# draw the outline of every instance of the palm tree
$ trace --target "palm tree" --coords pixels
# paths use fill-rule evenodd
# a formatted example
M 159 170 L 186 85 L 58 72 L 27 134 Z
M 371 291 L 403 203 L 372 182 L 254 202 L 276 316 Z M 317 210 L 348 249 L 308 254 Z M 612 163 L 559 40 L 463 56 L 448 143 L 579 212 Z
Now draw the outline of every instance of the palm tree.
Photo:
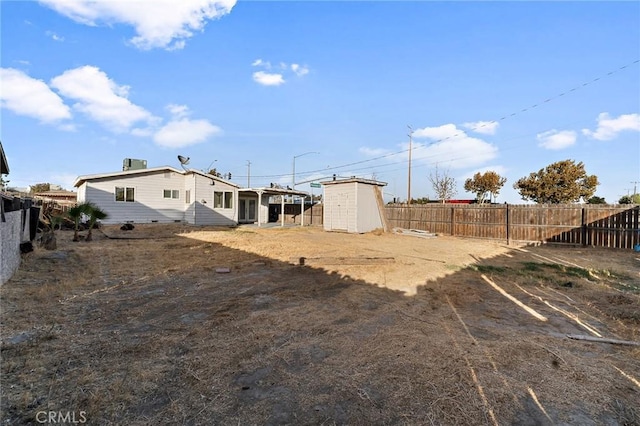
M 48 220 L 48 224 L 45 229 L 40 238 L 40 242 L 43 247 L 48 250 L 56 250 L 57 246 L 57 241 L 55 233 L 56 227 L 60 228 L 63 221 L 63 216 L 59 215 L 45 215 L 46 221 L 42 221 L 46 224 Z
M 91 203 L 81 203 L 69 209 L 67 213 L 70 218 L 74 221 L 74 234 L 73 241 L 75 242 L 79 241 L 78 230 L 79 232 L 79 224 L 81 219 L 83 215 L 89 215 L 91 208 Z
M 90 203 L 86 203 L 90 206 L 88 207 L 89 225 L 88 233 L 85 241 L 92 241 L 92 230 L 95 224 L 98 220 L 102 220 L 108 217 L 107 213 L 94 204 Z

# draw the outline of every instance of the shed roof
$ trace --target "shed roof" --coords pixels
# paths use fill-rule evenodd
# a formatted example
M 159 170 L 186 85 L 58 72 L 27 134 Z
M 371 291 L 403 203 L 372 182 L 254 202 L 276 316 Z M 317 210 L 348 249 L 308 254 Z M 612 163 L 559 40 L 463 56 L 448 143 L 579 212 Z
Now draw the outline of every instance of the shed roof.
M 74 183 L 74 187 L 80 187 L 84 182 L 101 179 L 108 179 L 124 177 L 128 176 L 145 174 L 169 171 L 184 175 L 195 174 L 208 178 L 212 180 L 222 182 L 232 186 L 239 187 L 239 185 L 215 176 L 194 169 L 184 170 L 180 170 L 170 166 L 160 166 L 162 167 L 148 168 L 106 173 L 79 176 Z
M 349 183 L 360 183 L 373 185 L 380 186 L 386 186 L 388 183 L 384 182 L 368 179 L 352 177 L 353 178 L 341 179 L 334 180 L 319 182 L 323 185 L 331 185 Z

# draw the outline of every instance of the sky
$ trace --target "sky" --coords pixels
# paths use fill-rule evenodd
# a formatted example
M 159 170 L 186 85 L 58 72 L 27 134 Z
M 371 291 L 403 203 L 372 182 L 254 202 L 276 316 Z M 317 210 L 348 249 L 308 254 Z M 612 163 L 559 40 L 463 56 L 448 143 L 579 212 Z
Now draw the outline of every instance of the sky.
M 0 137 L 10 166 L 9 186 L 22 187 L 46 181 L 72 190 L 77 176 L 121 171 L 124 158 L 145 159 L 149 167 L 180 166 L 178 154 L 191 159 L 186 167 L 204 171 L 215 168 L 240 186 L 293 185 L 295 167 L 296 189 L 320 192 L 308 185 L 335 176 L 373 178 L 387 183 L 384 199 L 408 199 L 409 143 L 411 134 L 411 198 L 437 198 L 428 177 L 437 170 L 456 179 L 458 200 L 475 198 L 463 189 L 464 181 L 478 172 L 494 171 L 508 179 L 496 202 L 524 203 L 513 185 L 518 179 L 560 160 L 583 162 L 587 172 L 600 178 L 596 194 L 612 202 L 640 187 L 640 2 L 552 2 L 308 1 L 160 0 L 102 1 L 74 0 L 10 1 L 0 1 Z

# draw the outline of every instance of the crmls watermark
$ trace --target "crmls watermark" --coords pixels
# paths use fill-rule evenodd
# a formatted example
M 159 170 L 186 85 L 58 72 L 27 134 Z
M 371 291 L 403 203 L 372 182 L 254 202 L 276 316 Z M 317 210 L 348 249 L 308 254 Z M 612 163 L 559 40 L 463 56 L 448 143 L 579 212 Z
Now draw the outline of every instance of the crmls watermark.
M 87 422 L 87 415 L 86 411 L 38 411 L 36 414 L 36 421 L 41 424 L 83 424 Z

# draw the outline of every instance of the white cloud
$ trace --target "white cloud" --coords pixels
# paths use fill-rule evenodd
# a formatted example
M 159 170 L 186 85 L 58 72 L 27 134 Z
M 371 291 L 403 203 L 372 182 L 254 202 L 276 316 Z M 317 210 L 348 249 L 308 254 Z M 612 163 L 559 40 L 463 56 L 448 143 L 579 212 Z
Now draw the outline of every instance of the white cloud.
M 611 140 L 617 137 L 620 132 L 628 130 L 635 131 L 640 131 L 640 114 L 623 114 L 616 118 L 611 118 L 608 113 L 604 112 L 598 115 L 598 126 L 595 132 L 588 129 L 583 129 L 582 133 L 587 136 L 602 141 Z
M 63 189 L 75 191 L 73 184 L 77 177 L 77 174 L 65 173 L 58 173 L 56 174 L 51 174 L 48 178 L 43 180 L 43 182 L 49 182 L 60 185 Z
M 91 26 L 103 24 L 126 24 L 132 26 L 135 30 L 137 35 L 130 40 L 132 44 L 141 49 L 163 48 L 168 49 L 179 49 L 184 47 L 185 40 L 193 36 L 193 31 L 202 31 L 208 20 L 219 18 L 229 13 L 236 4 L 236 0 L 194 0 L 190 1 L 160 0 L 114 1 L 76 0 L 40 0 L 40 3 L 79 23 Z
M 145 128 L 133 128 L 130 132 L 131 135 L 139 137 L 149 137 L 153 135 L 154 133 L 154 129 L 149 127 Z
M 271 73 L 267 73 L 263 71 L 258 71 L 253 73 L 253 80 L 259 84 L 267 86 L 276 86 L 286 83 L 282 75 L 283 74 Z
M 294 63 L 295 64 L 291 64 L 291 69 L 295 74 L 299 76 L 303 76 L 309 73 L 309 68 L 304 66 L 299 65 Z
M 191 113 L 186 105 L 169 104 L 166 108 L 172 115 L 175 118 L 183 118 L 189 115 Z
M 63 100 L 47 86 L 45 82 L 33 78 L 29 76 L 22 71 L 10 68 L 0 68 L 0 79 L 2 83 L 0 95 L 0 100 L 2 108 L 8 109 L 19 115 L 24 115 L 39 119 L 43 122 L 49 123 L 71 118 L 71 112 L 68 106 L 64 104 Z
M 66 39 L 63 38 L 65 37 L 59 36 L 54 32 L 50 31 L 47 31 L 46 34 L 47 36 L 52 38 L 55 41 L 62 42 Z
M 471 178 L 477 173 L 483 174 L 489 171 L 493 171 L 499 175 L 504 177 L 508 170 L 505 166 L 499 165 L 494 165 L 490 166 L 485 166 L 466 173 L 459 178 L 463 183 L 467 179 Z
M 481 139 L 468 136 L 464 131 L 459 129 L 453 124 L 446 124 L 438 127 L 428 127 L 415 130 L 413 134 L 415 138 L 423 138 L 432 139 L 432 143 L 414 143 L 413 158 L 417 161 L 425 162 L 429 164 L 446 163 L 446 167 L 458 169 L 478 166 L 496 157 L 498 151 L 497 147 Z M 408 149 L 408 143 L 403 143 L 403 148 Z
M 161 146 L 169 148 L 179 148 L 203 142 L 210 137 L 221 133 L 221 129 L 204 119 L 200 119 L 192 120 L 188 118 L 190 112 L 187 106 L 171 104 L 166 107 L 173 116 L 172 120 L 168 123 L 160 128 L 153 136 L 155 143 Z
M 491 135 L 495 134 L 498 127 L 499 127 L 499 123 L 494 121 L 478 121 L 476 122 L 471 122 L 463 123 L 462 126 L 476 133 Z
M 129 86 L 119 86 L 97 67 L 89 66 L 84 66 L 74 69 L 65 71 L 63 74 L 52 79 L 51 85 L 64 96 L 78 101 L 73 107 L 86 114 L 91 118 L 118 133 L 128 131 L 136 122 L 143 121 L 152 122 L 153 118 L 151 114 L 143 108 L 134 104 L 127 98 L 129 91 Z
M 543 148 L 553 150 L 558 150 L 566 148 L 575 144 L 577 136 L 576 132 L 567 130 L 561 131 L 555 130 L 557 129 L 553 129 L 536 135 L 539 142 L 539 146 Z
M 282 71 L 275 73 L 261 71 L 253 72 L 253 80 L 262 85 L 273 86 L 277 86 L 285 83 L 285 74 L 291 75 L 294 74 L 299 77 L 301 77 L 309 73 L 309 67 L 294 63 L 290 65 L 284 62 L 279 62 L 276 68 Z M 250 64 L 254 67 L 259 67 L 267 71 L 273 69 L 272 65 L 269 61 L 265 61 L 261 59 L 256 59 Z
M 382 148 L 378 148 L 360 147 L 359 152 L 367 156 L 373 157 L 377 157 L 385 155 L 391 152 L 387 149 Z

